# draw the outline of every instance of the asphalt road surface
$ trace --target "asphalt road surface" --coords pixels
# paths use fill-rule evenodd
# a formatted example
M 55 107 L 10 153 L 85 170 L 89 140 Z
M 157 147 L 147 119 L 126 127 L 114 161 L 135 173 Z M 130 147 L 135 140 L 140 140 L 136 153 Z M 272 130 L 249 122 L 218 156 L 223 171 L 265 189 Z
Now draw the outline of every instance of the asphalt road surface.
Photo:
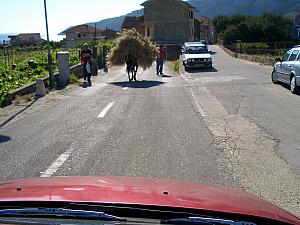
M 69 91 L 53 94 L 19 108 L 1 119 L 0 124 L 0 180 L 34 177 L 67 176 L 79 175 L 84 176 L 130 176 L 168 178 L 222 185 L 242 189 L 262 197 L 300 216 L 300 149 L 299 145 L 300 135 L 300 96 L 290 94 L 286 87 L 272 84 L 270 78 L 272 68 L 232 58 L 217 46 L 210 46 L 213 53 L 214 70 L 195 70 L 178 75 L 170 68 L 166 68 L 164 77 L 156 77 L 154 67 L 146 71 L 140 70 L 137 76 L 138 82 L 128 84 L 124 67 L 112 68 L 108 74 L 102 74 L 94 79 L 91 87 L 81 86 Z

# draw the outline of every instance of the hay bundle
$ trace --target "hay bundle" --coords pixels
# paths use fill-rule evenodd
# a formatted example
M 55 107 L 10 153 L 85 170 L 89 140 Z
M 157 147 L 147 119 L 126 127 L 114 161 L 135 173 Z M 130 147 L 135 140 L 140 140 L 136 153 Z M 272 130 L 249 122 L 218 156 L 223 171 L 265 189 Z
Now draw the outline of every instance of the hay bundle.
M 111 65 L 124 65 L 126 61 L 128 54 L 130 54 L 137 59 L 139 65 L 145 68 L 149 68 L 155 60 L 157 55 L 158 50 L 154 44 L 147 38 L 145 38 L 141 35 L 134 29 L 129 29 L 131 30 L 126 30 L 121 33 L 120 37 L 117 38 L 111 51 L 109 56 L 109 60 Z

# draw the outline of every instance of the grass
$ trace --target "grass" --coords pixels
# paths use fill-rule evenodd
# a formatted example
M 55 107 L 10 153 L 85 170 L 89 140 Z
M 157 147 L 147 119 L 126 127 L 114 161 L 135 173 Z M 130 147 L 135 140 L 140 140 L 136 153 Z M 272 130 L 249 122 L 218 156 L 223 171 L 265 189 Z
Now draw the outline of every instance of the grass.
M 20 104 L 21 102 L 21 96 L 19 95 L 18 94 L 15 98 L 15 102 L 16 104 Z
M 25 99 L 26 102 L 31 102 L 32 101 L 34 96 L 32 95 L 34 94 L 30 94 L 26 96 Z
M 24 104 L 32 101 L 34 97 L 34 94 L 30 94 L 22 96 L 18 95 L 16 96 L 14 101 L 16 105 Z
M 168 65 L 178 74 L 180 74 L 181 68 L 180 70 L 181 64 L 180 59 L 177 60 L 167 61 Z
M 70 77 L 70 82 L 68 83 L 73 84 L 79 84 L 80 82 L 78 78 L 75 74 L 72 73 Z
M 176 60 L 173 67 L 175 72 L 179 74 L 180 72 L 180 63 L 179 59 L 177 60 Z

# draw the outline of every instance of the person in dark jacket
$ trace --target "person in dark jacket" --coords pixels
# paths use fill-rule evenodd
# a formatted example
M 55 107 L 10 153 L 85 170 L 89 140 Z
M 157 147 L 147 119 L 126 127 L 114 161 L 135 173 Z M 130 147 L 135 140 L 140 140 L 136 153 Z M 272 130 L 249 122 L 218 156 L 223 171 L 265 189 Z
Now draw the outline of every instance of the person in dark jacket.
M 81 52 L 81 61 L 83 66 L 84 80 L 85 81 L 87 80 L 90 84 L 91 80 L 92 71 L 92 51 L 89 47 L 87 43 L 85 43 Z

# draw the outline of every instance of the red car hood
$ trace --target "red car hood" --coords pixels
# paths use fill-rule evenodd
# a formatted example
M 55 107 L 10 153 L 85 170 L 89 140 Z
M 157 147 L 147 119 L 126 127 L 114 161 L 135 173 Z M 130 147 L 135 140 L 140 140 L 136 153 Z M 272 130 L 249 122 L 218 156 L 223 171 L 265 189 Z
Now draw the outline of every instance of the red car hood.
M 163 206 L 214 211 L 261 217 L 285 222 L 296 225 L 300 225 L 300 220 L 294 216 L 265 201 L 247 193 L 240 191 L 202 184 L 183 182 L 171 180 L 118 177 L 56 177 L 52 178 L 37 178 L 22 180 L 0 182 L 0 202 L 9 201 L 52 201 L 75 202 L 104 203 L 119 203 L 130 204 Z

